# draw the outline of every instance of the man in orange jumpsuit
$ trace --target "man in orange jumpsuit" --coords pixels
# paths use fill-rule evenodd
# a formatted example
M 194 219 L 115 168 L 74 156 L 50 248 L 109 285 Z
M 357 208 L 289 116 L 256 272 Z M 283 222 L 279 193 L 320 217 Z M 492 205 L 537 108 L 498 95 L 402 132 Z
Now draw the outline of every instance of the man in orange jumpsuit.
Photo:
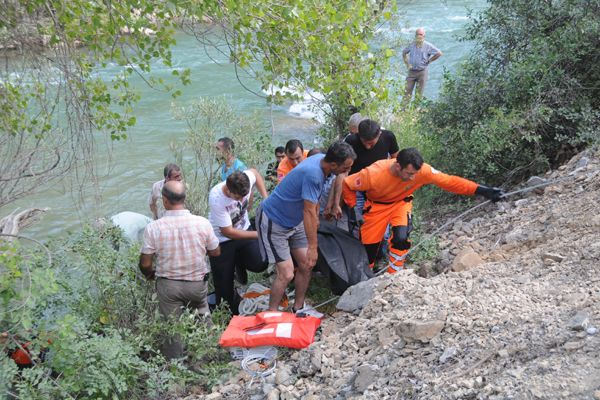
M 287 142 L 285 146 L 285 153 L 286 157 L 279 163 L 277 170 L 277 179 L 279 183 L 290 171 L 307 158 L 308 151 L 304 150 L 301 142 L 296 139 L 292 139 Z
M 388 224 L 392 225 L 392 235 L 389 240 L 390 262 L 388 272 L 394 273 L 403 267 L 403 255 L 407 253 L 411 245 L 409 235 L 412 229 L 412 216 L 411 218 L 413 192 L 422 186 L 432 184 L 452 193 L 464 195 L 481 195 L 493 201 L 499 201 L 504 194 L 501 189 L 483 186 L 461 177 L 444 174 L 425 163 L 417 149 L 409 148 L 399 152 L 396 158 L 378 161 L 356 173 L 344 178 L 343 191 L 344 202 L 351 208 L 356 207 L 356 191 L 366 192 L 367 201 L 365 205 L 364 218 L 359 211 L 353 210 L 360 228 L 361 240 L 367 251 L 371 268 L 373 266 Z

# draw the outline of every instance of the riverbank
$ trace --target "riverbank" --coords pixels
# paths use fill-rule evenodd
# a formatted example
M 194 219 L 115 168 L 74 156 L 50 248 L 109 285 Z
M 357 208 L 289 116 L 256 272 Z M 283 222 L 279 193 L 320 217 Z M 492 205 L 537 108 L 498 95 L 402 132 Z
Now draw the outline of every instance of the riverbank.
M 371 280 L 376 292 L 365 306 L 354 313 L 337 312 L 323 321 L 320 337 L 309 348 L 278 359 L 276 372 L 263 383 L 256 383 L 248 389 L 249 377 L 242 371 L 233 379 L 215 388 L 212 394 L 201 397 L 188 396 L 185 400 L 250 398 L 287 399 L 353 399 L 376 398 L 449 399 L 479 398 L 600 399 L 600 370 L 596 361 L 600 346 L 600 273 L 596 265 L 600 255 L 600 246 L 597 239 L 600 225 L 600 152 L 585 151 L 558 169 L 533 181 L 559 180 L 544 189 L 492 205 L 456 224 L 440 237 L 441 252 L 438 258 L 416 268 L 433 268 L 444 273 L 428 278 L 419 277 L 412 269 L 395 275 L 387 275 Z

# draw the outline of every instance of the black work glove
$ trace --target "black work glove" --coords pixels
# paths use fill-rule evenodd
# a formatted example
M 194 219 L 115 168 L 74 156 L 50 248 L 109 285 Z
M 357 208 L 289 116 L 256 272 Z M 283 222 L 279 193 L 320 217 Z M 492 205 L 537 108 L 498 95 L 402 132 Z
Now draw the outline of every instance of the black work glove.
M 405 240 L 400 240 L 394 243 L 392 243 L 392 247 L 398 250 L 409 250 L 411 247 L 411 241 L 407 239 Z
M 410 231 L 412 230 L 412 219 L 409 215 L 409 226 L 396 226 L 392 227 L 392 237 L 391 241 L 392 247 L 398 250 L 409 250 L 411 247 L 411 242 L 409 238 Z
M 480 195 L 493 202 L 497 202 L 503 198 L 505 194 L 502 189 L 494 187 L 489 187 L 481 185 L 479 185 L 476 190 L 474 194 Z
M 361 227 L 364 223 L 364 219 L 363 215 L 361 211 L 355 207 L 350 208 L 350 219 L 359 227 Z

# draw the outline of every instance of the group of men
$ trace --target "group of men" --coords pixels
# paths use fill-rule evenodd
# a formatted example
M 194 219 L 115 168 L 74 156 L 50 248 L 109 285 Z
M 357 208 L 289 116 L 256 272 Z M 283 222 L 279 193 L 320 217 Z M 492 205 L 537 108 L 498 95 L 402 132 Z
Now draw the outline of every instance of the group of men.
M 275 149 L 276 161 L 270 164 L 266 175 L 268 184 L 274 188 L 269 195 L 265 181 L 260 173 L 235 157 L 233 140 L 226 138 L 218 139 L 215 149 L 221 162 L 218 172 L 221 181 L 212 188 L 209 195 L 209 218 L 192 215 L 185 207 L 185 189 L 180 168 L 170 163 L 164 168 L 164 179 L 154 184 L 149 201 L 154 220 L 145 228 L 139 266 L 148 279 L 155 279 L 160 312 L 166 317 L 180 315 L 184 307 L 193 307 L 201 314 L 208 314 L 207 287 L 209 276 L 208 255 L 217 302 L 226 301 L 234 315 L 238 313 L 239 298 L 234 287 L 234 276 L 245 271 L 262 272 L 271 264 L 275 265 L 276 276 L 270 291 L 269 310 L 278 310 L 289 283 L 294 279 L 295 297 L 291 310 L 297 312 L 305 307 L 305 297 L 318 256 L 318 229 L 320 218 L 337 221 L 338 225 L 356 234 L 364 246 L 372 267 L 380 253 L 388 231 L 389 273 L 402 269 L 404 256 L 411 246 L 412 208 L 413 192 L 423 185 L 433 184 L 449 192 L 464 195 L 478 194 L 495 201 L 504 196 L 500 189 L 483 186 L 463 178 L 444 174 L 425 163 L 417 150 L 413 148 L 400 150 L 395 135 L 384 129 L 375 121 L 357 113 L 350 116 L 348 136 L 334 143 L 324 153 L 319 149 L 307 151 L 299 140 L 294 139 Z M 405 61 L 411 72 L 407 79 L 414 79 L 421 91 L 425 82 L 427 65 L 439 57 L 441 52 L 422 40 L 425 31 L 418 29 L 416 42 L 403 51 Z M 165 343 L 162 353 L 171 358 L 183 356 L 183 347 L 175 336 Z M 264 199 L 256 211 L 255 225 L 251 223 L 248 215 L 252 205 L 254 187 Z
M 242 167 L 237 170 L 232 140 L 225 138 L 217 142 L 226 144 L 220 176 L 226 178 L 210 190 L 208 219 L 193 215 L 185 208 L 185 191 L 180 168 L 170 163 L 164 168 L 164 179 L 154 184 L 150 200 L 150 207 L 156 219 L 146 227 L 140 259 L 140 269 L 148 279 L 155 279 L 160 311 L 166 317 L 180 315 L 184 307 L 194 307 L 202 314 L 209 313 L 206 296 L 209 271 L 205 256 L 209 258 L 217 302 L 226 301 L 234 315 L 238 312 L 239 298 L 233 285 L 236 270 L 264 271 L 270 263 L 275 265 L 276 276 L 271 288 L 269 309 L 278 310 L 287 287 L 294 279 L 295 297 L 292 312 L 305 308 L 305 296 L 318 255 L 317 231 L 320 219 L 346 220 L 348 230 L 358 227 L 359 237 L 365 248 L 371 265 L 375 263 L 389 225 L 391 232 L 388 242 L 390 257 L 388 272 L 393 273 L 403 266 L 403 255 L 410 249 L 411 216 L 413 192 L 423 185 L 433 184 L 449 192 L 465 195 L 479 194 L 491 200 L 499 200 L 503 194 L 500 189 L 486 187 L 463 178 L 444 174 L 425 163 L 415 148 L 399 150 L 394 134 L 380 127 L 376 121 L 354 114 L 349 121 L 349 133 L 343 140 L 333 143 L 324 154 L 318 150 L 309 156 L 298 139 L 287 143 L 277 171 L 278 182 L 271 194 L 267 193 L 265 182 L 258 170 Z M 182 357 L 183 349 L 177 338 L 172 338 L 162 350 L 169 357 Z M 256 222 L 253 228 L 248 215 L 252 203 L 254 187 L 264 199 L 256 211 Z M 162 208 L 155 204 L 160 190 Z M 332 182 L 327 193 L 327 181 Z

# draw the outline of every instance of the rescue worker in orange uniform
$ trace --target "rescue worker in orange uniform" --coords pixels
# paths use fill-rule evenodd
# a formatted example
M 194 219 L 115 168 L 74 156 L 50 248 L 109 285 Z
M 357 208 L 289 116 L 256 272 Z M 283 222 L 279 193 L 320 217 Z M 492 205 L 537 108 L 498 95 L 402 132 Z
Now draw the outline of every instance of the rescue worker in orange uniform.
M 412 227 L 412 193 L 423 185 L 433 184 L 451 193 L 471 196 L 476 194 L 481 195 L 492 201 L 499 201 L 504 194 L 501 189 L 484 186 L 464 178 L 445 174 L 424 163 L 421 155 L 416 148 L 408 148 L 400 151 L 395 159 L 381 160 L 344 179 L 343 186 L 343 200 L 353 211 L 356 221 L 360 226 L 361 241 L 366 248 L 371 269 L 373 266 L 388 224 L 392 225 L 392 234 L 389 240 L 390 264 L 387 272 L 394 273 L 403 267 L 403 255 L 407 253 L 411 245 L 409 238 Z M 364 216 L 355 208 L 357 191 L 366 192 L 366 198 Z
M 294 168 L 308 156 L 308 151 L 303 149 L 303 145 L 300 141 L 296 139 L 292 139 L 287 142 L 285 146 L 285 153 L 286 157 L 279 163 L 277 170 L 277 177 L 278 183 Z

